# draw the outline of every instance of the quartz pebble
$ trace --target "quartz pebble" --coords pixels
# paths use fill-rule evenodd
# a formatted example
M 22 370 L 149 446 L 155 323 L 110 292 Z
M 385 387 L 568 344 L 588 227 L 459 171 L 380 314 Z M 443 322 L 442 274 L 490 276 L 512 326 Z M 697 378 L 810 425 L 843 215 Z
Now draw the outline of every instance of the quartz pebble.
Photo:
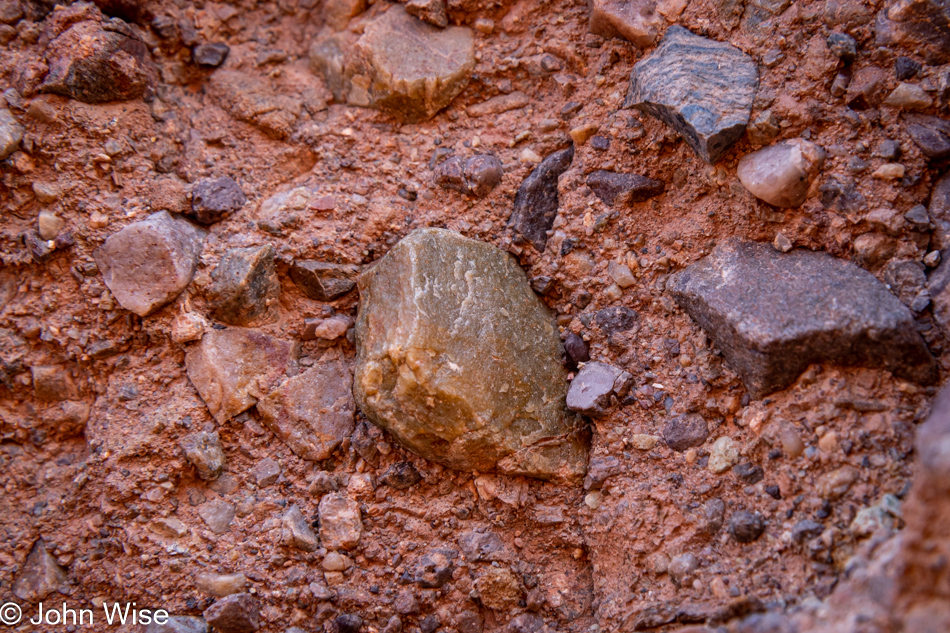
M 708 464 L 708 469 L 712 472 L 718 474 L 722 473 L 733 467 L 737 463 L 739 456 L 738 446 L 734 440 L 727 435 L 718 439 L 711 447 Z
M 797 207 L 802 205 L 805 201 L 813 180 L 821 170 L 825 157 L 824 149 L 813 143 L 802 139 L 792 139 L 759 150 L 745 156 L 740 160 L 737 170 L 738 177 L 743 186 L 758 198 L 770 204 L 781 207 Z

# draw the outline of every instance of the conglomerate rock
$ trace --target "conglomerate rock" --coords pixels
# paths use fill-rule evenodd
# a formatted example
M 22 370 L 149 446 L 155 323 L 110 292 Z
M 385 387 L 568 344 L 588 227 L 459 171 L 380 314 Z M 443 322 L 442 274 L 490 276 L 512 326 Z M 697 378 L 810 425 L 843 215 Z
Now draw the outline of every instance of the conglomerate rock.
M 886 368 L 901 377 L 927 383 L 936 379 L 936 364 L 923 340 L 917 332 L 912 313 L 871 274 L 849 262 L 823 253 L 797 250 L 782 255 L 768 245 L 730 239 L 717 246 L 710 255 L 671 277 L 668 286 L 674 298 L 713 340 L 755 398 L 789 386 L 810 363 L 860 364 Z
M 758 69 L 752 58 L 733 46 L 696 35 L 682 27 L 674 25 L 669 28 L 659 46 L 649 55 L 635 64 L 630 79 L 630 84 L 623 107 L 639 109 L 661 120 L 675 129 L 701 158 L 711 164 L 717 163 L 731 145 L 740 138 L 748 124 L 758 84 Z
M 393 434 L 402 444 L 421 455 L 455 469 L 504 472 L 548 479 L 578 480 L 586 468 L 586 431 L 580 420 L 565 408 L 566 374 L 560 363 L 560 338 L 549 313 L 530 288 L 524 273 L 509 255 L 492 246 L 440 229 L 421 229 L 410 234 L 360 280 L 361 304 L 357 326 L 358 356 L 354 389 L 359 408 L 373 421 Z

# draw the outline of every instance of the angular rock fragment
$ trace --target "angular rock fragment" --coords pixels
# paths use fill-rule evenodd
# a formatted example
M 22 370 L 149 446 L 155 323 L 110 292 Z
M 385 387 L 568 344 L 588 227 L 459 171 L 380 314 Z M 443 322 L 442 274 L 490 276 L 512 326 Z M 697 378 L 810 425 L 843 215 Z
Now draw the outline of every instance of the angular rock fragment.
M 405 490 L 420 482 L 422 479 L 417 469 L 409 462 L 397 462 L 388 468 L 380 477 L 380 483 L 387 485 L 398 490 Z
M 16 119 L 8 109 L 0 109 L 0 161 L 5 159 L 17 150 L 23 138 L 24 128 Z
M 352 377 L 345 363 L 340 360 L 319 364 L 299 375 L 289 379 L 259 402 L 257 406 L 263 423 L 269 428 L 299 457 L 313 461 L 328 459 L 339 444 L 352 433 L 354 426 L 354 405 L 352 393 Z
M 219 178 L 202 180 L 196 183 L 192 191 L 191 210 L 185 213 L 197 222 L 206 225 L 218 222 L 228 217 L 242 208 L 246 202 L 246 197 L 238 183 L 229 177 L 224 176 Z
M 155 72 L 149 57 L 148 48 L 128 24 L 116 18 L 106 21 L 96 8 L 88 3 L 78 3 L 65 10 L 54 12 L 46 25 L 43 40 L 46 44 L 45 56 L 49 70 L 37 88 L 37 92 L 57 94 L 86 103 L 98 103 L 141 98 L 155 81 Z
M 220 498 L 216 498 L 199 506 L 197 511 L 199 516 L 202 520 L 214 534 L 222 534 L 228 531 L 230 524 L 233 520 L 236 514 L 236 510 L 234 505 Z
M 678 452 L 683 452 L 693 447 L 701 446 L 707 439 L 709 432 L 705 419 L 700 414 L 687 414 L 671 418 L 667 423 L 663 431 L 663 439 L 670 448 Z
M 274 338 L 255 330 L 240 328 L 230 328 L 223 330 L 213 329 L 204 334 L 199 344 L 188 350 L 186 354 L 186 367 L 188 376 L 216 420 L 221 423 L 253 406 L 262 398 L 268 394 L 286 377 L 296 374 L 299 349 L 296 343 Z
M 394 5 L 366 25 L 362 35 L 350 48 L 345 38 L 332 35 L 322 37 L 315 45 L 311 53 L 314 66 L 325 75 L 331 87 L 336 87 L 350 105 L 376 108 L 409 122 L 425 121 L 449 104 L 467 85 L 475 65 L 473 36 L 469 28 L 456 26 L 440 29 L 409 15 L 401 5 Z
M 805 201 L 812 182 L 821 169 L 825 158 L 825 152 L 820 146 L 802 139 L 793 139 L 766 147 L 745 156 L 740 160 L 737 170 L 738 179 L 754 196 L 770 204 L 780 207 L 797 207 L 802 205 Z
M 359 504 L 345 495 L 338 493 L 332 493 L 324 496 L 319 503 L 320 535 L 322 545 L 329 550 L 342 549 L 352 550 L 358 545 L 362 531 L 362 524 Z
M 588 175 L 587 182 L 588 187 L 602 200 L 609 206 L 629 206 L 635 203 L 642 202 L 663 193 L 665 186 L 663 182 L 635 174 L 625 174 L 601 170 L 597 170 Z
M 475 581 L 475 587 L 481 602 L 490 609 L 504 612 L 514 608 L 522 597 L 522 590 L 517 578 L 509 569 L 490 567 Z
M 259 603 L 255 597 L 248 593 L 240 593 L 227 596 L 216 601 L 202 613 L 205 620 L 219 633 L 255 633 L 260 627 Z
M 612 398 L 622 399 L 628 392 L 634 378 L 627 372 L 607 364 L 599 362 L 590 362 L 585 364 L 571 383 L 566 399 L 567 406 L 570 410 L 594 417 L 604 415 L 610 407 Z
M 637 62 L 631 74 L 629 88 L 623 107 L 633 107 L 652 115 L 674 128 L 701 158 L 714 165 L 742 135 L 748 123 L 758 83 L 758 69 L 752 58 L 733 46 L 695 35 L 683 27 L 675 25 L 669 28 L 660 44 L 649 56 Z
M 230 52 L 230 48 L 225 43 L 210 43 L 197 45 L 192 50 L 192 60 L 197 65 L 209 68 L 214 68 L 222 65 Z
M 181 439 L 179 445 L 184 453 L 186 458 L 196 469 L 200 478 L 204 480 L 212 480 L 221 475 L 225 466 L 225 456 L 217 433 L 197 432 L 188 435 Z
M 551 228 L 557 215 L 559 202 L 558 189 L 558 179 L 570 166 L 574 157 L 574 146 L 552 153 L 541 162 L 522 183 L 517 192 L 508 225 L 516 232 L 532 243 L 538 251 L 543 251 L 548 238 L 547 233 Z
M 847 105 L 853 109 L 862 110 L 879 106 L 882 97 L 881 91 L 886 82 L 886 73 L 881 69 L 875 66 L 865 66 L 855 71 L 848 86 L 845 100 Z
M 607 38 L 624 38 L 638 48 L 646 48 L 652 45 L 656 39 L 659 29 L 664 23 L 663 17 L 656 13 L 656 0 L 590 0 L 589 29 L 591 33 Z
M 37 399 L 46 402 L 59 402 L 75 398 L 79 394 L 70 372 L 63 365 L 38 365 L 30 367 L 34 394 Z
M 204 231 L 184 220 L 162 211 L 151 215 L 145 220 L 131 224 L 107 238 L 103 245 L 93 253 L 106 285 L 122 307 L 144 317 L 175 299 L 188 285 L 194 276 L 202 246 Z
M 356 285 L 356 280 L 359 274 L 359 268 L 354 265 L 327 263 L 309 260 L 294 260 L 290 270 L 290 278 L 308 298 L 320 301 L 331 301 L 351 291 Z
M 936 161 L 950 157 L 950 121 L 929 115 L 915 114 L 904 114 L 902 117 L 906 130 L 914 142 L 920 149 L 922 153 L 930 159 Z
M 243 592 L 248 580 L 243 573 L 230 574 L 198 573 L 195 578 L 195 585 L 198 590 L 210 596 L 219 598 L 234 594 Z
M 316 535 L 311 528 L 308 521 L 303 515 L 299 507 L 295 504 L 282 516 L 282 539 L 285 544 L 305 552 L 312 552 L 317 550 L 319 544 Z
M 586 465 L 587 429 L 579 418 L 565 409 L 566 375 L 561 363 L 560 337 L 549 313 L 530 288 L 524 273 L 511 256 L 490 245 L 441 229 L 420 229 L 404 239 L 360 279 L 361 302 L 356 330 L 358 353 L 354 390 L 359 407 L 373 422 L 392 433 L 403 445 L 424 457 L 459 470 L 497 471 L 549 479 L 574 480 L 582 478 Z
M 65 572 L 48 552 L 43 540 L 37 540 L 34 544 L 23 565 L 17 574 L 12 587 L 13 594 L 21 600 L 33 603 L 39 602 L 60 587 L 66 580 Z
M 444 28 L 448 26 L 448 18 L 445 0 L 409 0 L 406 4 L 406 11 L 410 14 L 428 23 L 436 26 L 440 28 Z
M 212 273 L 212 284 L 208 290 L 209 301 L 214 311 L 214 317 L 226 323 L 242 326 L 257 324 L 267 321 L 275 313 L 280 293 L 280 283 L 277 276 L 275 261 L 276 251 L 272 245 L 268 244 L 260 247 L 240 248 L 228 250 Z
M 474 156 L 466 160 L 456 156 L 450 158 L 438 166 L 435 171 L 435 183 L 442 187 L 480 198 L 487 196 L 503 177 L 503 170 L 501 161 L 493 155 L 484 154 Z
M 706 331 L 756 399 L 790 385 L 809 364 L 827 362 L 845 365 L 865 365 L 885 368 L 902 378 L 928 383 L 935 379 L 936 363 L 916 329 L 911 312 L 873 276 L 851 263 L 822 253 L 797 250 L 782 255 L 766 244 L 749 243 L 730 239 L 718 245 L 710 255 L 671 277 L 668 287 L 678 304 Z
M 431 589 L 441 587 L 452 578 L 452 573 L 454 569 L 454 560 L 457 556 L 458 552 L 446 549 L 435 549 L 421 557 L 414 567 L 414 580 L 419 587 Z

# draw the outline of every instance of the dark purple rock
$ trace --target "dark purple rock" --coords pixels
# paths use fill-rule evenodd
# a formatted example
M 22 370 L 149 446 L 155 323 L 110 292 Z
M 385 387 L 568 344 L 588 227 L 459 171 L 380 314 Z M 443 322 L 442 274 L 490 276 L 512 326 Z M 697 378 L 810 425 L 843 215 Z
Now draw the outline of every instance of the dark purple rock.
M 633 107 L 648 113 L 674 128 L 698 155 L 710 164 L 718 162 L 729 148 L 742 136 L 749 121 L 753 102 L 758 86 L 758 69 L 753 59 L 734 46 L 696 35 L 676 24 L 668 29 L 658 47 L 635 65 L 630 78 L 630 84 L 623 108 Z
M 628 331 L 632 329 L 636 326 L 639 316 L 635 311 L 624 306 L 613 306 L 598 311 L 594 316 L 594 321 L 606 334 L 611 334 Z
M 757 398 L 790 385 L 806 367 L 813 363 L 830 362 L 842 365 L 862 365 L 886 368 L 899 377 L 928 384 L 936 378 L 936 363 L 917 331 L 912 313 L 871 274 L 847 261 L 823 253 L 797 250 L 782 255 L 769 245 L 727 239 L 708 256 L 671 277 L 668 287 L 676 301 L 708 334 L 743 381 L 750 394 Z
M 627 372 L 607 364 L 598 362 L 588 362 L 580 371 L 571 383 L 566 400 L 568 409 L 590 416 L 599 416 L 605 414 L 611 405 L 612 397 L 623 398 L 629 390 L 633 380 L 632 376 Z
M 202 180 L 195 185 L 192 192 L 192 203 L 190 212 L 186 211 L 186 214 L 193 218 L 199 223 L 207 225 L 220 221 L 241 209 L 246 202 L 246 198 L 238 183 L 226 176 L 213 179 Z
M 356 280 L 359 274 L 359 268 L 354 265 L 328 263 L 309 260 L 294 260 L 290 270 L 290 278 L 308 298 L 320 301 L 331 301 L 353 290 L 356 285 Z
M 915 78 L 920 71 L 922 67 L 920 63 L 910 58 L 903 56 L 897 58 L 895 65 L 895 74 L 898 79 L 902 81 L 906 81 Z
M 201 44 L 194 47 L 192 51 L 192 58 L 195 64 L 206 67 L 218 67 L 222 65 L 228 56 L 230 49 L 225 43 L 210 43 L 208 44 Z
M 693 447 L 701 446 L 707 439 L 709 432 L 705 419 L 700 414 L 687 414 L 674 417 L 669 420 L 663 430 L 663 437 L 668 446 L 675 451 L 683 452 Z
M 486 197 L 501 180 L 504 172 L 501 161 L 495 156 L 488 154 L 474 156 L 464 161 L 461 157 L 453 156 L 442 163 L 435 169 L 435 183 L 442 187 L 480 198 Z
M 931 193 L 929 207 L 929 220 L 933 222 L 935 229 L 933 233 L 933 247 L 941 250 L 950 247 L 950 171 L 946 171 L 936 182 Z
M 522 613 L 511 620 L 504 629 L 504 633 L 538 633 L 544 626 L 544 621 L 540 616 L 529 613 Z
M 432 589 L 441 587 L 452 578 L 452 573 L 454 569 L 454 560 L 458 555 L 457 551 L 445 549 L 436 549 L 421 557 L 415 567 L 414 580 L 418 587 Z
M 203 612 L 204 619 L 219 633 L 254 633 L 260 628 L 259 605 L 255 597 L 247 593 L 233 594 L 219 599 Z
M 594 135 L 590 140 L 590 144 L 593 149 L 600 151 L 605 151 L 609 149 L 610 143 L 610 138 L 600 135 Z
M 362 629 L 363 625 L 363 621 L 361 617 L 355 614 L 344 613 L 336 617 L 334 621 L 337 633 L 359 633 Z
M 821 535 L 824 530 L 823 525 L 814 521 L 809 519 L 805 519 L 795 524 L 791 531 L 791 536 L 793 540 L 799 543 L 803 543 Z
M 380 477 L 380 482 L 393 488 L 400 490 L 408 489 L 422 480 L 421 475 L 411 462 L 397 462 L 389 467 Z
M 821 203 L 825 208 L 843 212 L 847 214 L 855 214 L 865 211 L 867 206 L 866 199 L 856 188 L 853 182 L 840 182 L 830 177 L 827 182 L 823 183 L 819 188 Z
M 249 325 L 275 311 L 280 293 L 280 283 L 276 273 L 275 259 L 276 251 L 272 245 L 268 244 L 260 247 L 230 249 L 212 273 L 212 284 L 208 292 L 210 303 L 214 311 L 214 317 L 223 322 L 240 326 Z
M 728 531 L 738 543 L 751 543 L 758 539 L 763 533 L 766 527 L 765 522 L 760 514 L 742 510 L 733 513 L 729 520 Z
M 557 215 L 559 202 L 558 191 L 558 179 L 571 165 L 574 155 L 574 146 L 552 153 L 541 162 L 522 183 L 516 195 L 512 213 L 507 223 L 516 232 L 532 243 L 538 251 L 543 251 L 548 238 L 547 233 L 551 228 Z
M 761 466 L 748 462 L 735 465 L 732 470 L 735 475 L 746 484 L 751 485 L 758 483 L 764 479 L 764 471 Z
M 663 182 L 635 174 L 624 174 L 601 170 L 591 172 L 587 179 L 587 185 L 595 194 L 609 206 L 627 206 L 647 200 L 663 193 L 665 186 Z
M 726 505 L 720 498 L 713 498 L 706 502 L 702 507 L 701 524 L 702 530 L 708 534 L 713 535 L 717 534 L 721 529 L 724 523 Z
M 584 489 L 599 489 L 606 480 L 611 477 L 619 474 L 624 471 L 624 466 L 616 457 L 610 456 L 603 456 L 599 457 L 594 457 L 590 460 L 587 474 L 584 481 Z
M 906 113 L 902 116 L 905 129 L 924 155 L 933 160 L 940 160 L 950 157 L 950 121 L 939 118 L 935 116 L 912 113 Z
M 885 266 L 883 270 L 883 280 L 897 297 L 914 312 L 918 313 L 924 310 L 930 302 L 930 295 L 927 289 L 927 280 L 924 265 L 917 260 L 906 260 L 892 259 Z
M 936 65 L 950 62 L 950 4 L 942 0 L 907 0 L 899 2 L 889 1 L 879 13 L 874 26 L 877 46 L 900 46 L 916 55 L 923 56 L 928 63 Z
M 438 617 L 434 613 L 420 619 L 419 626 L 421 633 L 435 633 L 441 623 Z
M 580 336 L 572 332 L 568 332 L 564 340 L 564 347 L 570 361 L 575 366 L 579 363 L 590 361 L 589 348 L 588 343 Z
M 530 282 L 532 289 L 537 293 L 541 295 L 547 295 L 553 290 L 556 284 L 554 279 L 548 276 L 538 276 L 531 279 Z

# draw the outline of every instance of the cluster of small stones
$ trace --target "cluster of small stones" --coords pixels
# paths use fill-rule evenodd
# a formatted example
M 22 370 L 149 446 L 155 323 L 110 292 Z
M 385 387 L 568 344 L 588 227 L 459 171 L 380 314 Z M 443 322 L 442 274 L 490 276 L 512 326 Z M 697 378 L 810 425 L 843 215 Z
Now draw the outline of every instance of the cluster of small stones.
M 609 213 L 589 220 L 587 238 L 621 214 L 644 213 L 670 183 L 613 165 L 591 170 L 580 148 L 607 144 L 594 122 L 579 126 L 542 157 L 530 149 L 520 160 L 533 166 L 520 183 L 506 183 L 511 168 L 477 143 L 435 154 L 429 192 L 440 189 L 454 204 L 497 198 L 506 184 L 517 184 L 505 209 L 506 249 L 440 227 L 409 231 L 372 208 L 362 219 L 404 236 L 358 264 L 298 257 L 285 248 L 287 234 L 307 220 L 337 207 L 334 198 L 307 187 L 289 187 L 253 205 L 242 183 L 228 176 L 195 179 L 188 187 L 169 177 L 153 185 L 149 215 L 110 232 L 73 276 L 104 285 L 99 304 L 136 334 L 118 342 L 84 343 L 83 362 L 113 359 L 152 337 L 167 337 L 182 354 L 187 385 L 166 383 L 170 396 L 201 402 L 208 419 L 198 424 L 175 407 L 149 409 L 139 428 L 111 428 L 113 412 L 99 408 L 79 374 L 60 364 L 26 363 L 27 340 L 53 341 L 40 326 L 0 330 L 0 377 L 7 391 L 29 387 L 60 440 L 87 434 L 96 465 L 148 456 L 156 436 L 175 428 L 175 456 L 199 482 L 187 499 L 203 526 L 185 524 L 174 510 L 147 516 L 134 511 L 120 546 L 103 520 L 89 524 L 101 534 L 91 564 L 156 543 L 174 556 L 197 538 L 210 551 L 259 505 L 253 496 L 238 502 L 230 458 L 243 450 L 237 438 L 271 434 L 310 471 L 307 490 L 317 506 L 308 516 L 308 503 L 275 503 L 265 526 L 283 552 L 267 564 L 293 574 L 291 555 L 320 571 L 302 575 L 322 625 L 335 632 L 552 631 L 578 617 L 562 593 L 538 589 L 538 577 L 493 531 L 461 531 L 453 547 L 412 548 L 385 559 L 377 543 L 366 546 L 381 515 L 406 514 L 415 530 L 436 534 L 437 522 L 398 493 L 426 484 L 457 494 L 441 466 L 470 476 L 465 496 L 520 512 L 530 508 L 536 524 L 565 527 L 556 538 L 573 550 L 573 561 L 590 555 L 601 625 L 618 621 L 621 630 L 645 630 L 680 623 L 708 628 L 734 620 L 737 631 L 811 631 L 805 608 L 795 619 L 769 612 L 756 596 L 740 596 L 719 577 L 712 579 L 710 601 L 673 599 L 676 590 L 701 592 L 710 549 L 649 556 L 652 574 L 671 582 L 653 602 L 631 593 L 632 572 L 602 545 L 629 530 L 650 530 L 638 512 L 661 526 L 668 511 L 632 508 L 615 484 L 629 465 L 590 446 L 613 436 L 625 455 L 643 453 L 698 467 L 717 482 L 733 476 L 749 499 L 785 501 L 790 484 L 753 460 L 764 451 L 771 460 L 851 454 L 855 443 L 822 424 L 816 448 L 786 421 L 769 419 L 768 404 L 817 384 L 818 366 L 854 372 L 868 384 L 887 371 L 906 398 L 933 393 L 941 373 L 922 315 L 950 329 L 950 264 L 941 255 L 950 240 L 950 174 L 937 181 L 928 202 L 901 213 L 889 207 L 865 212 L 866 200 L 852 185 L 823 177 L 836 152 L 811 134 L 777 140 L 781 127 L 762 111 L 760 63 L 737 46 L 676 25 L 688 3 L 596 0 L 589 5 L 589 31 L 604 38 L 622 38 L 646 52 L 631 70 L 622 110 L 635 110 L 661 121 L 707 166 L 713 179 L 747 140 L 762 146 L 736 162 L 737 195 L 772 217 L 786 210 L 834 209 L 869 229 L 849 244 L 854 261 L 797 244 L 778 231 L 771 240 L 734 238 L 707 247 L 696 261 L 666 259 L 652 292 L 669 318 L 689 318 L 703 367 L 689 380 L 698 390 L 730 384 L 721 400 L 677 410 L 651 366 L 631 351 L 631 342 L 647 336 L 644 316 L 617 301 L 637 288 L 648 248 L 633 241 L 634 253 L 602 266 L 613 303 L 585 312 L 594 298 L 585 288 L 550 310 L 570 289 L 523 269 L 548 256 L 589 273 L 596 265 L 563 231 L 565 179 L 589 192 Z M 476 80 L 476 33 L 492 33 L 494 22 L 454 25 L 463 12 L 439 0 L 371 7 L 351 0 L 327 0 L 308 63 L 338 105 L 372 108 L 388 119 L 412 126 L 436 118 Z M 867 499 L 847 526 L 850 541 L 904 556 L 912 573 L 947 579 L 928 538 L 945 544 L 948 421 L 946 399 L 938 403 L 917 445 L 927 487 L 909 498 L 913 512 L 905 517 L 899 498 L 865 482 L 861 470 L 845 460 L 818 480 L 814 500 L 802 495 L 784 516 L 713 497 L 688 509 L 694 519 L 682 530 L 741 552 L 763 541 L 800 552 L 830 575 L 838 531 L 799 515 L 799 505 L 825 520 L 833 503 L 861 486 Z M 33 37 L 40 55 L 20 68 L 0 107 L 0 161 L 26 174 L 34 141 L 14 110 L 44 121 L 41 94 L 88 104 L 154 99 L 163 77 L 152 58 L 150 37 L 89 3 L 52 8 Z M 950 121 L 934 114 L 946 109 L 948 72 L 923 87 L 912 59 L 897 65 L 894 85 L 846 32 L 813 41 L 832 72 L 829 91 L 853 112 L 890 109 L 935 172 L 950 157 Z M 150 28 L 165 40 L 173 36 L 188 48 L 176 63 L 210 74 L 208 88 L 221 112 L 282 143 L 307 136 L 312 99 L 275 93 L 230 63 L 232 53 L 222 42 L 199 41 L 193 27 L 151 16 Z M 281 619 L 262 605 L 255 573 L 217 573 L 197 553 L 195 584 L 208 600 L 147 631 L 253 633 Z M 933 0 L 893 2 L 879 12 L 873 34 L 878 44 L 914 49 L 932 65 L 950 61 L 948 10 Z M 31 604 L 74 589 L 67 584 L 83 571 L 71 552 L 34 538 L 18 562 L 9 592 Z M 46 208 L 18 239 L 34 265 L 47 265 L 79 249 L 65 220 Z M 538 504 L 521 475 L 559 490 L 581 489 L 584 539 L 570 529 L 563 507 Z M 106 515 L 118 500 L 139 494 L 153 508 L 174 486 L 166 478 L 144 493 L 113 472 L 96 502 Z M 382 561 L 392 575 L 386 619 L 371 608 L 383 588 L 347 590 L 347 583 L 368 561 Z M 666 409 L 662 431 L 615 437 L 624 409 Z M 258 492 L 287 484 L 287 465 L 267 456 L 244 474 Z M 513 89 L 465 110 L 473 120 L 524 108 L 530 98 Z M 882 147 L 873 179 L 909 183 L 900 148 Z M 764 25 L 790 10 L 788 3 L 750 3 L 744 24 Z M 0 5 L 4 39 L 24 36 L 10 25 L 43 2 Z M 884 405 L 841 395 L 832 405 L 842 415 L 880 413 Z M 950 623 L 950 613 L 928 603 L 909 614 L 906 625 Z M 136 382 L 104 386 L 132 411 L 138 406 Z M 423 616 L 417 595 L 468 605 Z M 23 427 L 7 421 L 21 412 L 0 409 L 7 440 L 25 442 Z M 34 199 L 52 205 L 63 193 L 41 182 L 32 183 Z M 907 585 L 892 584 L 880 608 L 899 606 Z M 665 339 L 685 373 L 693 361 L 679 351 L 686 340 Z M 910 536 L 904 544 L 887 540 L 906 518 Z M 253 240 L 228 239 L 235 226 L 258 230 Z M 79 491 L 96 475 L 83 470 L 73 481 Z M 4 276 L 0 307 L 14 300 Z M 284 302 L 309 301 L 305 317 Z M 451 527 L 472 515 L 460 504 Z M 607 344 L 591 346 L 591 331 L 603 333 Z M 755 447 L 732 437 L 756 433 Z M 348 455 L 345 477 L 333 470 Z M 164 363 L 161 353 L 148 355 L 147 363 Z

